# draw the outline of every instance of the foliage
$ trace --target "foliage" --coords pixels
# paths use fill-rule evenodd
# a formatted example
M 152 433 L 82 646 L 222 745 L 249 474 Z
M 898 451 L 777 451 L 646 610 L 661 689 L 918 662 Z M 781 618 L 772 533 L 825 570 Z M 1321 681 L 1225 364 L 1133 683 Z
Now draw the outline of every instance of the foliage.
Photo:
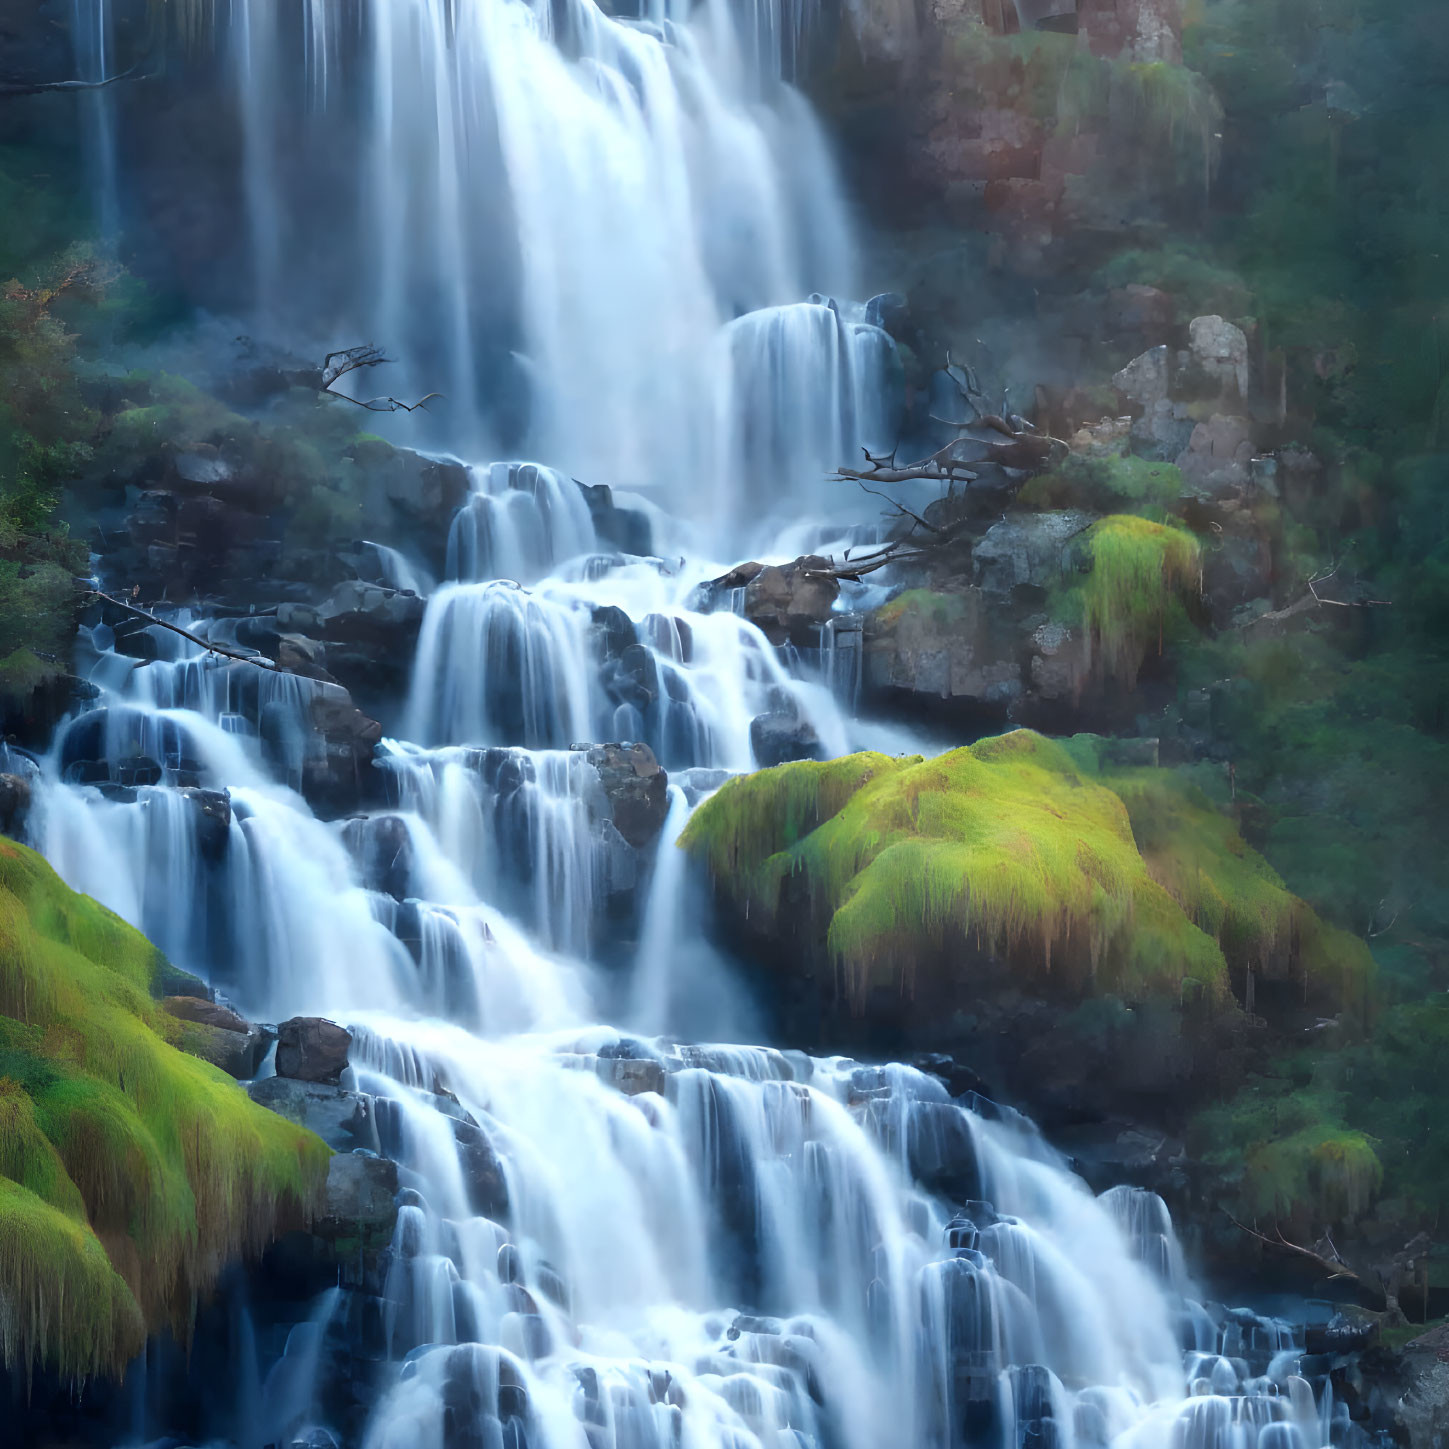
M 40 857 L 19 844 L 0 840 L 0 1304 L 0 1357 L 13 1365 L 44 1361 L 71 1378 L 118 1369 L 138 1350 L 146 1330 L 167 1322 L 184 1331 L 197 1296 L 207 1290 L 225 1261 L 262 1247 L 283 1225 L 300 1220 L 314 1208 L 326 1170 L 327 1150 L 313 1135 L 257 1107 L 225 1074 L 171 1046 L 179 1028 L 154 1002 L 150 991 L 164 963 L 150 942 L 96 903 L 67 889 Z
M 1106 149 L 1157 169 L 1167 179 L 1204 186 L 1215 165 L 1221 110 L 1212 88 L 1203 76 L 1187 67 L 1098 56 L 1078 45 L 1075 37 L 1037 31 L 999 36 L 979 22 L 966 22 L 954 37 L 954 60 L 965 85 L 983 106 L 1007 107 L 1029 117 L 1054 134 L 1068 138 L 1084 131 L 1105 133 L 1112 143 Z
M 1449 1050 L 1449 1000 L 1441 995 L 1387 1010 L 1371 1038 L 1337 1048 L 1302 1051 L 1279 1061 L 1271 1073 L 1253 1080 L 1227 1102 L 1204 1111 L 1192 1123 L 1189 1144 L 1213 1170 L 1215 1195 L 1239 1216 L 1282 1224 L 1308 1235 L 1362 1218 L 1380 1194 L 1379 1217 L 1438 1222 L 1449 1207 L 1449 1123 L 1440 1107 L 1444 1053 Z
M 1046 510 L 1073 507 L 1091 511 L 1135 513 L 1162 523 L 1185 492 L 1181 471 L 1174 465 L 1133 456 L 1094 457 L 1071 452 L 1057 468 L 1027 480 L 1017 497 L 1024 506 Z
M 1202 794 L 1164 770 L 1112 772 L 1101 767 L 1093 742 L 1080 738 L 1068 748 L 1024 730 L 931 759 L 857 755 L 824 764 L 797 762 L 730 781 L 692 816 L 680 844 L 706 862 L 720 892 L 760 930 L 770 931 L 797 885 L 803 885 L 815 940 L 844 971 L 848 995 L 858 1010 L 876 984 L 912 992 L 917 972 L 954 955 L 967 943 L 1008 960 L 1040 989 L 1180 999 L 1188 982 L 1210 1002 L 1227 1000 L 1230 963 L 1268 963 L 1303 976 L 1314 992 L 1341 1004 L 1361 1005 L 1372 970 L 1361 948 L 1349 970 L 1335 940 L 1324 942 L 1313 917 Z

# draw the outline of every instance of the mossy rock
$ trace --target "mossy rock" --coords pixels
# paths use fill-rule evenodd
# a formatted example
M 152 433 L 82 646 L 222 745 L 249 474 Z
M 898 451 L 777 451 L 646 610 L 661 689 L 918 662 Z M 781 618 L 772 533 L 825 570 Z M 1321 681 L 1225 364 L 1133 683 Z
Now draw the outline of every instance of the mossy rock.
M 168 1324 L 184 1335 L 195 1303 L 227 1262 L 259 1250 L 280 1231 L 307 1221 L 320 1202 L 330 1153 L 316 1136 L 256 1106 L 230 1078 L 173 1046 L 182 1029 L 151 997 L 167 966 L 153 945 L 108 910 L 65 886 L 40 856 L 13 841 L 0 843 L 0 1358 L 22 1373 L 38 1361 L 70 1378 L 120 1370 L 154 1329 Z
M 1201 548 L 1196 538 L 1186 530 L 1130 514 L 1116 514 L 1100 520 L 1081 538 L 1083 577 L 1063 589 L 1052 603 L 1053 616 L 1082 629 L 1092 648 L 1095 667 L 1103 674 L 1129 687 L 1134 686 L 1149 652 L 1161 653 L 1172 635 L 1183 628 L 1190 608 L 1201 593 Z
M 1306 972 L 1305 993 L 1338 1004 L 1360 1004 L 1371 976 L 1366 951 L 1350 952 L 1240 839 L 1231 821 L 1161 769 L 1102 776 L 1090 747 L 1069 748 L 1029 731 L 1017 731 L 930 759 L 860 754 L 825 763 L 797 762 L 730 781 L 693 815 L 680 844 L 708 866 L 721 898 L 758 934 L 800 927 L 784 916 L 803 907 L 809 951 L 839 971 L 844 997 L 857 1014 L 881 988 L 911 997 L 925 983 L 940 997 L 941 980 L 919 981 L 922 972 L 956 974 L 945 995 L 969 996 L 973 962 L 985 956 L 1009 964 L 1016 984 L 1032 992 L 1078 1000 L 1109 992 L 1128 1001 L 1165 999 L 1211 1011 L 1233 1010 L 1231 962 L 1270 956 L 1280 969 Z M 1147 833 L 1165 801 L 1169 820 Z

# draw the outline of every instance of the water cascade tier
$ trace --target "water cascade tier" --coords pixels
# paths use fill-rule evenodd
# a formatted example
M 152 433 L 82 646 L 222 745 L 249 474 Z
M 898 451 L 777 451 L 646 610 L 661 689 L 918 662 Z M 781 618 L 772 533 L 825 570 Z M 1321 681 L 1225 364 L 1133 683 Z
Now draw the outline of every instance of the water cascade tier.
M 822 19 L 807 0 L 653 0 L 632 16 L 609 16 L 588 0 L 234 0 L 213 15 L 205 66 L 238 126 L 240 310 L 303 346 L 342 322 L 402 360 L 389 389 L 447 392 L 439 445 L 486 462 L 451 524 L 440 583 L 388 545 L 373 544 L 381 573 L 425 613 L 393 734 L 348 757 L 366 787 L 340 812 L 318 803 L 346 696 L 333 684 L 214 654 L 166 630 L 88 630 L 79 654 L 98 695 L 64 724 L 33 774 L 32 837 L 68 882 L 110 906 L 255 1020 L 325 1016 L 353 1034 L 331 1146 L 398 1164 L 397 1223 L 380 1279 L 323 1291 L 281 1342 L 239 1333 L 235 1373 L 214 1397 L 212 1434 L 242 1447 L 355 1445 L 368 1449 L 1168 1449 L 1326 1449 L 1352 1433 L 1322 1374 L 1283 1323 L 1199 1303 L 1161 1201 L 1134 1189 L 1094 1196 L 1023 1117 L 918 1072 L 743 1044 L 753 1015 L 700 933 L 676 839 L 697 800 L 764 757 L 765 720 L 822 759 L 865 744 L 834 632 L 780 649 L 731 603 L 698 588 L 741 555 L 725 554 L 774 508 L 813 523 L 825 474 L 881 425 L 893 345 L 852 303 L 851 227 L 819 125 L 791 82 Z M 103 97 L 90 114 L 97 185 L 124 199 L 127 115 Z M 107 62 L 109 0 L 77 0 L 89 75 Z M 172 621 L 245 654 L 247 620 L 194 609 Z M 590 499 L 607 484 L 641 524 L 631 539 L 602 538 Z M 167 1406 L 142 1376 L 135 1442 L 168 1432 Z

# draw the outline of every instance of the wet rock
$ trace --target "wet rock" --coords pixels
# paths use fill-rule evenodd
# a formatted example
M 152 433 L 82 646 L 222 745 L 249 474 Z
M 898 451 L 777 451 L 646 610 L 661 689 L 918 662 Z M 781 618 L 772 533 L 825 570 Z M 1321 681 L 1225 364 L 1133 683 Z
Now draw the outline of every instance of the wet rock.
M 1189 446 L 1194 428 L 1187 406 L 1165 398 L 1159 398 L 1146 407 L 1142 415 L 1133 422 L 1130 435 L 1130 445 L 1133 453 L 1150 461 L 1174 462 Z
M 328 1020 L 314 1017 L 295 1017 L 279 1025 L 276 1059 L 277 1076 L 311 1083 L 336 1084 L 347 1065 L 352 1038 L 346 1029 Z
M 865 679 L 871 689 L 904 693 L 944 701 L 968 701 L 1001 716 L 1022 691 L 1021 671 L 1013 641 L 995 635 L 981 589 L 970 587 L 947 593 L 911 592 L 867 617 L 865 625 Z
M 503 1164 L 486 1133 L 478 1123 L 465 1115 L 452 1123 L 458 1150 L 460 1167 L 474 1210 L 496 1222 L 506 1222 L 511 1204 L 507 1179 Z
M 1029 678 L 1034 693 L 1042 699 L 1053 702 L 1075 700 L 1092 672 L 1092 658 L 1086 640 L 1080 633 L 1056 621 L 1048 621 L 1036 627 L 1031 636 L 1032 650 L 1028 665 Z
M 386 1247 L 391 1240 L 397 1219 L 396 1195 L 399 1185 L 397 1163 L 366 1151 L 338 1152 L 329 1162 L 323 1211 L 313 1225 L 313 1233 L 344 1251 L 367 1251 Z
M 0 773 L 0 833 L 17 837 L 24 827 L 31 803 L 31 789 L 29 780 L 23 776 L 11 773 Z
M 376 1150 L 379 1144 L 373 1098 L 326 1083 L 308 1082 L 281 1076 L 272 1076 L 252 1082 L 247 1090 L 254 1101 L 315 1133 L 336 1150 L 346 1152 L 360 1146 Z
M 637 635 L 632 620 L 622 608 L 614 605 L 593 607 L 591 615 L 595 650 L 599 658 L 606 661 L 619 659 L 627 648 L 638 643 Z
M 1190 364 L 1201 378 L 1205 378 L 1223 398 L 1246 399 L 1249 389 L 1249 351 L 1246 333 L 1216 314 L 1195 318 L 1189 325 L 1190 342 L 1189 351 Z
M 1392 1407 L 1397 1435 L 1410 1449 L 1440 1449 L 1449 1439 L 1449 1329 L 1442 1324 L 1404 1347 L 1399 1356 L 1396 1388 L 1400 1390 Z
M 1144 412 L 1150 412 L 1158 402 L 1168 400 L 1170 384 L 1170 360 L 1168 347 L 1164 344 L 1153 348 L 1135 358 L 1113 377 L 1113 384 L 1128 402 Z
M 274 657 L 279 667 L 288 672 L 328 682 L 332 679 L 326 668 L 326 644 L 298 633 L 284 633 L 276 635 L 274 647 Z
M 864 318 L 867 325 L 877 327 L 899 340 L 910 326 L 910 312 L 908 300 L 902 293 L 892 292 L 873 296 L 865 305 Z
M 357 580 L 350 580 L 337 586 L 325 602 L 315 610 L 318 627 L 328 639 L 363 641 L 389 645 L 414 642 L 426 609 L 425 601 L 415 594 Z
M 194 812 L 197 847 L 203 858 L 209 861 L 217 861 L 224 856 L 229 846 L 232 812 L 230 796 L 228 791 L 186 787 L 179 790 L 178 794 L 189 802 Z
M 770 710 L 751 720 L 750 739 L 756 765 L 761 769 L 795 760 L 822 759 L 825 753 L 823 745 L 813 725 L 802 714 L 794 697 L 784 691 L 776 691 Z
M 1250 464 L 1255 452 L 1250 421 L 1243 417 L 1219 413 L 1194 428 L 1187 448 L 1176 460 L 1189 488 L 1200 498 L 1214 500 L 1242 492 L 1250 483 Z
M 321 748 L 308 751 L 303 768 L 303 792 L 315 809 L 324 814 L 349 814 L 375 793 L 378 784 L 370 770 L 374 751 L 383 734 L 382 725 L 354 706 L 350 693 L 340 686 L 318 683 L 309 704 L 310 721 Z
M 976 1200 L 982 1196 L 979 1169 L 967 1117 L 953 1104 L 934 1102 L 911 1103 L 907 1125 L 907 1159 L 912 1174 L 922 1186 L 956 1201 Z
M 1007 599 L 1018 588 L 1028 587 L 1045 592 L 1069 570 L 1069 544 L 1095 522 L 1095 516 L 1084 511 L 1069 511 L 1011 515 L 991 527 L 973 548 L 974 581 L 988 599 Z
M 814 642 L 819 626 L 827 620 L 839 595 L 839 584 L 832 574 L 830 561 L 820 556 L 801 556 L 789 564 L 763 566 L 745 586 L 744 613 L 776 645 L 790 640 L 800 645 Z
M 625 1095 L 633 1096 L 648 1092 L 664 1094 L 667 1075 L 663 1064 L 656 1059 L 625 1057 L 610 1057 L 601 1053 L 596 1062 L 596 1070 L 599 1078 Z
M 590 747 L 586 757 L 597 773 L 607 805 L 608 817 L 626 842 L 637 850 L 649 846 L 658 838 L 668 812 L 668 777 L 648 745 L 640 743 L 612 743 Z
M 359 868 L 363 885 L 368 889 L 402 902 L 412 893 L 410 888 L 413 860 L 412 840 L 406 822 L 396 814 L 350 820 L 344 828 L 343 839 Z
M 178 1044 L 188 1053 L 207 1061 L 239 1080 L 250 1081 L 259 1071 L 274 1037 L 271 1031 L 242 1022 L 242 1030 L 188 1020 L 182 1028 Z
M 623 553 L 636 556 L 652 555 L 652 531 L 648 515 L 638 510 L 618 507 L 607 484 L 590 485 L 578 483 L 589 509 L 595 532 L 600 541 L 611 545 Z
M 234 1033 L 246 1033 L 252 1025 L 234 1011 L 216 1002 L 187 995 L 167 996 L 162 1002 L 163 1009 L 179 1020 L 190 1022 Z

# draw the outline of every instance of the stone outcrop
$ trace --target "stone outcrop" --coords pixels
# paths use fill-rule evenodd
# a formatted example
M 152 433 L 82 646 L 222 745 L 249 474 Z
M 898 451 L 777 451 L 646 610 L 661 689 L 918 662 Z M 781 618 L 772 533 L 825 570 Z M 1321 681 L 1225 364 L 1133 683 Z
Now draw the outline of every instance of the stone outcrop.
M 306 1081 L 284 1076 L 272 1076 L 253 1081 L 247 1089 L 252 1100 L 314 1133 L 335 1151 L 349 1152 L 358 1146 L 376 1151 L 380 1146 L 372 1097 L 332 1084 Z
M 648 745 L 637 743 L 613 743 L 588 747 L 586 757 L 597 773 L 609 821 L 628 845 L 636 850 L 648 848 L 657 840 L 668 812 L 668 777 Z M 596 818 L 603 818 L 603 807 L 597 807 Z
M 352 1037 L 346 1029 L 326 1019 L 311 1017 L 294 1017 L 278 1026 L 276 1065 L 277 1076 L 304 1082 L 335 1085 L 347 1066 Z
M 250 1080 L 256 1076 L 276 1035 L 270 1028 L 250 1023 L 229 1008 L 210 1000 L 187 995 L 165 997 L 162 1005 L 169 1014 L 184 1024 L 179 1041 L 185 1050 L 208 1061 L 239 1080 Z

